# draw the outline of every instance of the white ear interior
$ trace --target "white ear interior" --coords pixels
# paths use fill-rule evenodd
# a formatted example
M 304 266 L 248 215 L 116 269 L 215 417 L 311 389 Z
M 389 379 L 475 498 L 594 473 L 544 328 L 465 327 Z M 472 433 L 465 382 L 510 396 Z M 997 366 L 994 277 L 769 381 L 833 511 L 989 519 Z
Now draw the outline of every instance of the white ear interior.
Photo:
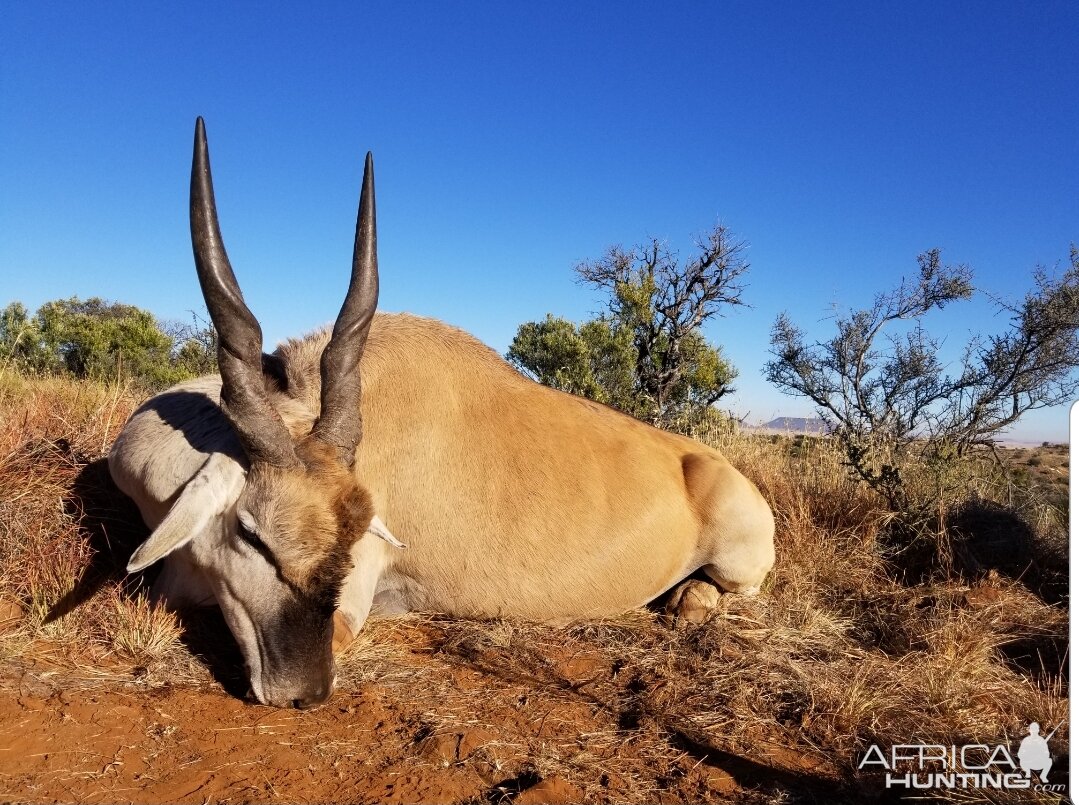
M 376 514 L 372 520 L 366 532 L 376 536 L 384 540 L 391 545 L 396 548 L 402 549 L 407 547 L 404 543 L 400 542 L 389 530 Z
M 234 503 L 242 489 L 244 477 L 243 468 L 232 458 L 222 453 L 213 453 L 187 484 L 166 516 L 150 536 L 132 555 L 127 566 L 127 572 L 136 572 L 145 569 L 203 532 L 212 519 L 221 515 Z

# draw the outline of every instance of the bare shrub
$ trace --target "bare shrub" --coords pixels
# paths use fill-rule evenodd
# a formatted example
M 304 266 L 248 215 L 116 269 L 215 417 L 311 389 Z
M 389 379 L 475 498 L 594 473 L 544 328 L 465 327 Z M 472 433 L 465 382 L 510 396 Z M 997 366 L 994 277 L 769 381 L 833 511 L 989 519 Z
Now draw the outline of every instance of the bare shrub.
M 840 441 L 854 474 L 882 496 L 892 511 L 926 515 L 936 496 L 912 499 L 904 470 L 905 460 L 915 453 L 923 470 L 938 470 L 938 482 L 944 483 L 953 458 L 960 458 L 977 446 L 993 447 L 993 438 L 1029 411 L 1068 402 L 1079 387 L 1079 253 L 1073 245 L 1070 268 L 1057 280 L 1040 268 L 1034 275 L 1035 286 L 1020 304 L 996 303 L 1011 316 L 1010 328 L 999 334 L 973 337 L 966 346 L 957 375 L 946 374 L 938 356 L 940 342 L 920 325 L 925 313 L 973 296 L 970 268 L 941 264 L 939 249 L 918 256 L 919 276 L 876 298 L 872 307 L 837 317 L 837 334 L 828 341 L 810 343 L 786 314 L 779 315 L 772 332 L 772 360 L 765 365 L 766 378 L 787 393 L 810 398 Z M 904 332 L 885 333 L 885 329 L 904 320 L 914 324 Z

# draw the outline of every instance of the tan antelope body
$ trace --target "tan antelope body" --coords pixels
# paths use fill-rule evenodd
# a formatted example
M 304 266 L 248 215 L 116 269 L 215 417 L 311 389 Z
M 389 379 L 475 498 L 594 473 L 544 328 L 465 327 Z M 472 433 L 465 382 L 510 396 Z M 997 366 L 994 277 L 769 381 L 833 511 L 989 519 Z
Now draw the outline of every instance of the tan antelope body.
M 689 439 L 663 432 L 596 403 L 541 386 L 516 372 L 488 347 L 454 327 L 408 314 L 374 314 L 369 286 L 359 315 L 356 300 L 377 269 L 359 262 L 333 338 L 327 331 L 285 343 L 256 370 L 248 357 L 244 376 L 227 364 L 241 348 L 221 356 L 227 401 L 221 405 L 222 378 L 208 377 L 182 384 L 150 400 L 129 421 L 108 456 L 116 483 L 134 499 L 154 532 L 131 560 L 135 570 L 167 557 L 155 591 L 167 604 L 219 603 L 247 660 L 254 694 L 263 702 L 304 706 L 324 700 L 334 687 L 330 642 L 334 607 L 354 634 L 371 612 L 433 611 L 464 616 L 508 616 L 557 621 L 618 614 L 655 598 L 701 567 L 726 591 L 754 593 L 774 563 L 772 512 L 757 490 L 716 451 Z M 362 324 L 365 343 L 345 373 L 363 381 L 344 402 L 327 397 L 327 344 L 346 336 L 349 316 Z M 222 336 L 222 351 L 242 341 L 217 320 L 226 313 L 203 281 L 209 307 Z M 374 253 L 373 194 L 368 208 L 371 261 Z M 271 420 L 276 442 L 257 429 Z M 243 383 L 257 387 L 245 403 Z M 332 416 L 346 423 L 340 439 Z M 195 239 L 201 279 L 206 270 Z

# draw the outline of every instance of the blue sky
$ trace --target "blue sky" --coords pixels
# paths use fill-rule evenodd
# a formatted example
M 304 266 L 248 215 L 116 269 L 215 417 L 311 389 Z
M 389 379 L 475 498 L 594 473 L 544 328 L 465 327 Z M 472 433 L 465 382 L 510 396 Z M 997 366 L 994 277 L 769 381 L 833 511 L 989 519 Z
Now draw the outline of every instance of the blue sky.
M 938 246 L 948 262 L 969 263 L 980 286 L 1005 299 L 1023 295 L 1035 265 L 1064 267 L 1070 242 L 1079 241 L 1079 6 L 1074 3 L 855 3 L 545 4 L 341 3 L 307 7 L 189 3 L 179 4 L 12 3 L 6 6 L 0 45 L 0 303 L 95 295 L 143 306 L 164 318 L 185 319 L 202 307 L 190 253 L 186 204 L 193 118 L 206 117 L 224 236 L 245 294 L 271 342 L 332 320 L 345 291 L 363 154 L 376 154 L 383 309 L 412 311 L 456 323 L 504 353 L 518 324 L 550 312 L 580 321 L 601 308 L 601 299 L 573 282 L 572 266 L 616 243 L 631 245 L 656 235 L 687 256 L 694 236 L 721 221 L 749 242 L 748 309 L 712 321 L 705 330 L 740 370 L 739 393 L 726 406 L 753 420 L 812 414 L 811 406 L 773 390 L 761 377 L 771 324 L 782 309 L 817 338 L 829 335 L 832 306 L 861 306 L 914 270 L 917 253 Z M 929 318 L 951 355 L 972 332 L 999 331 L 1007 322 L 984 300 Z M 1063 440 L 1068 413 L 1058 410 L 1027 417 L 1015 438 Z

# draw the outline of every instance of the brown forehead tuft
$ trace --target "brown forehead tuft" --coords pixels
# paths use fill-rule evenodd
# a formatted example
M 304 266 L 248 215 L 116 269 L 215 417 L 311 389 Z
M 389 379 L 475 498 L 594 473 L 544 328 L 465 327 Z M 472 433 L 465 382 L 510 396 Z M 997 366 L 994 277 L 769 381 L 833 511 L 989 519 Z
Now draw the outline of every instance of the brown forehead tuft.
M 364 533 L 375 513 L 370 494 L 357 483 L 351 472 L 337 461 L 332 447 L 311 438 L 298 443 L 296 452 L 305 467 L 301 470 L 271 470 L 273 477 L 267 477 L 266 494 L 256 494 L 260 521 L 271 536 L 269 542 L 282 576 L 303 594 L 320 596 L 325 589 L 335 591 L 351 568 L 350 548 Z

